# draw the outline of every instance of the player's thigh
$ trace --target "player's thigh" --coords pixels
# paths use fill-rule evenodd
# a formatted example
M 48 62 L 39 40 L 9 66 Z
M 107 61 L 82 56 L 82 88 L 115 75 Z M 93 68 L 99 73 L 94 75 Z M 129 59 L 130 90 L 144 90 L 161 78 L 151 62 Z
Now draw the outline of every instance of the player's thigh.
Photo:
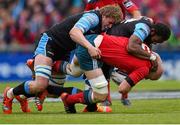
M 74 55 L 71 63 L 74 63 L 74 65 L 79 66 L 78 57 L 77 59 L 76 55 Z
M 78 46 L 76 50 L 76 56 L 78 60 L 81 70 L 82 69 L 86 71 L 88 71 L 96 69 L 100 67 L 102 67 L 102 62 L 99 61 L 95 59 L 94 58 L 93 60 L 89 54 L 87 49 L 81 46 Z M 89 42 L 94 46 L 94 39 L 95 39 L 97 35 L 88 35 L 87 37 L 86 35 L 86 40 L 87 38 Z
M 77 57 L 74 55 L 74 56 L 71 63 L 68 65 L 67 64 L 67 69 L 66 69 L 69 74 L 75 77 L 77 77 L 81 76 L 84 72 L 80 67 L 80 65 L 79 65 Z
M 35 87 L 38 89 L 42 89 L 42 90 L 46 88 L 48 85 L 49 80 L 51 76 L 52 63 L 52 59 L 43 55 L 37 55 L 35 58 L 35 64 L 34 62 L 35 68 L 34 66 L 35 76 Z
M 40 54 L 36 56 L 34 61 L 34 65 L 36 68 L 37 65 L 41 65 L 52 66 L 52 62 L 53 62 L 51 58 L 49 57 L 47 57 L 43 55 Z

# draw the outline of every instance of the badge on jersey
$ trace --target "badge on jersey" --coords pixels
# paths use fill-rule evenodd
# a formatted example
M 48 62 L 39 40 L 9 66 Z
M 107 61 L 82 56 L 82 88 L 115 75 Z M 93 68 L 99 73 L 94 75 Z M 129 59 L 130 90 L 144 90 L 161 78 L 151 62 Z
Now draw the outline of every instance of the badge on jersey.
M 98 1 L 99 0 L 87 0 L 88 3 L 94 3 Z
M 125 0 L 123 3 L 124 7 L 127 8 L 131 7 L 133 4 L 134 3 L 130 0 Z

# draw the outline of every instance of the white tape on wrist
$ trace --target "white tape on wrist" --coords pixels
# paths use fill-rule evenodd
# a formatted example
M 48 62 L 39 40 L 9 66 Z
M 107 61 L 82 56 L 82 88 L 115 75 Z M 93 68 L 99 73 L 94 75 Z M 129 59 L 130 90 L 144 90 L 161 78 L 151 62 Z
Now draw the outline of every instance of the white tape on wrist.
M 155 61 L 156 59 L 156 55 L 152 53 L 150 57 L 151 62 L 152 61 Z

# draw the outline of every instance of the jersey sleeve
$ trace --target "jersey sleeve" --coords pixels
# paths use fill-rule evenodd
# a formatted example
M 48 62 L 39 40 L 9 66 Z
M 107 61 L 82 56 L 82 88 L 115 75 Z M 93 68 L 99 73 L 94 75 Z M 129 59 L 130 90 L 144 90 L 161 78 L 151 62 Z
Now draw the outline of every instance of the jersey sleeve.
M 130 0 L 119 0 L 122 2 L 120 3 L 127 12 L 132 13 L 134 11 L 138 10 L 138 7 Z
M 95 27 L 99 24 L 99 17 L 94 13 L 85 13 L 74 26 L 82 30 L 83 33 L 85 33 L 90 29 L 91 29 Z
M 143 67 L 139 68 L 128 75 L 131 80 L 132 80 L 134 84 L 136 84 L 141 80 L 145 78 L 149 73 L 149 68 L 147 67 Z
M 147 38 L 150 33 L 150 28 L 147 24 L 143 23 L 139 23 L 135 25 L 135 27 L 133 35 L 135 35 L 140 39 L 142 40 L 140 41 L 143 41 Z

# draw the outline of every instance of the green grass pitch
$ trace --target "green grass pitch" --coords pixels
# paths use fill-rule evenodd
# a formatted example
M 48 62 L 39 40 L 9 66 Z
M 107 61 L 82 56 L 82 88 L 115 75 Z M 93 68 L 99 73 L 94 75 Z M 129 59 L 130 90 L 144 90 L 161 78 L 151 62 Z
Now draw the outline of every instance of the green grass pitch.
M 66 114 L 64 110 L 62 102 L 45 102 L 43 111 L 39 112 L 36 110 L 33 102 L 30 103 L 30 105 L 32 112 L 28 114 L 25 114 L 21 112 L 18 102 L 13 104 L 13 114 L 9 115 L 4 115 L 1 110 L 0 115 L 0 124 L 36 124 L 64 124 L 129 124 L 133 123 L 138 124 L 142 124 L 147 123 L 152 124 L 156 123 L 161 124 L 166 124 L 164 123 L 173 124 L 180 123 L 180 99 L 145 99 L 141 100 L 131 100 L 133 104 L 129 107 L 125 107 L 121 104 L 119 100 L 113 100 L 113 106 L 112 104 L 113 113 L 96 113 L 98 112 L 90 113 L 83 113 L 81 112 L 84 107 L 83 105 L 77 104 L 76 107 L 78 114 Z M 131 91 L 178 91 L 180 90 L 180 83 L 177 81 L 160 81 L 154 82 L 148 81 L 144 81 L 139 84 Z M 15 86 L 18 84 L 0 84 L 0 92 L 1 94 L 6 85 Z M 82 83 L 77 83 L 67 83 L 66 86 L 76 86 L 82 88 Z M 113 91 L 117 91 L 117 86 L 112 83 L 111 90 Z

